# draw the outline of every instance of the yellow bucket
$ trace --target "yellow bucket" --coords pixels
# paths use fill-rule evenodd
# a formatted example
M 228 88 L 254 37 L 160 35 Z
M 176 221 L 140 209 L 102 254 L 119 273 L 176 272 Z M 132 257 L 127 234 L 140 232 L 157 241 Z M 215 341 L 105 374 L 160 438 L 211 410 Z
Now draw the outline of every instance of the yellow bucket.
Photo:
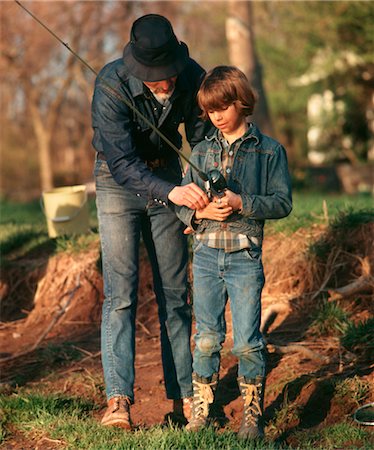
M 86 185 L 76 185 L 56 188 L 42 193 L 41 206 L 47 220 L 48 232 L 49 237 L 54 238 L 61 235 L 68 235 L 84 233 L 88 232 L 89 228 L 89 220 Z

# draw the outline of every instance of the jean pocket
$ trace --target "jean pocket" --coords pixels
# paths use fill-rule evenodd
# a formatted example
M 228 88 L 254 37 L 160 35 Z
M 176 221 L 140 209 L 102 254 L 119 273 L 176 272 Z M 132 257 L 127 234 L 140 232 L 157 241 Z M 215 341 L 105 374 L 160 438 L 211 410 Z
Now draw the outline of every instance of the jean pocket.
M 197 253 L 203 246 L 203 242 L 196 239 L 195 239 L 192 246 L 193 253 Z
M 107 163 L 105 160 L 97 159 L 95 160 L 94 169 L 94 176 L 96 177 L 103 173 L 104 172 L 108 172 L 109 170 Z
M 251 248 L 247 248 L 243 250 L 243 253 L 247 259 L 258 261 L 261 260 L 262 252 L 262 248 L 257 246 L 251 246 Z

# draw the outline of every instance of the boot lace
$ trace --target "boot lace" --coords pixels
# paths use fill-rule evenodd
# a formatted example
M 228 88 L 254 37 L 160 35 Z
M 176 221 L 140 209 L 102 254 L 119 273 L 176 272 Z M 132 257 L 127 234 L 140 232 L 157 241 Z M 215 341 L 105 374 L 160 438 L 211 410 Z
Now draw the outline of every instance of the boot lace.
M 215 382 L 211 383 L 200 383 L 194 380 L 193 383 L 198 387 L 196 394 L 194 394 L 194 410 L 196 419 L 202 417 L 207 417 L 209 413 L 209 405 L 213 403 L 214 399 L 214 396 L 212 388 L 215 384 Z
M 129 412 L 130 400 L 126 397 L 119 397 L 115 399 L 115 400 L 112 407 L 112 413 L 116 412 L 117 411 L 122 407 L 126 412 Z
M 240 383 L 243 388 L 244 406 L 244 413 L 245 423 L 249 425 L 256 425 L 259 417 L 262 415 L 260 400 L 261 384 L 252 384 Z

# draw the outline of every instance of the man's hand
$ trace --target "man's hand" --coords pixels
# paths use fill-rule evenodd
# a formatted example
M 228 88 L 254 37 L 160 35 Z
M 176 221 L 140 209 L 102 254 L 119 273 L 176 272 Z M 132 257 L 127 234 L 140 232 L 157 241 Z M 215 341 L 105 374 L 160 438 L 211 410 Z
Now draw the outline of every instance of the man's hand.
M 194 183 L 190 183 L 184 186 L 176 186 L 170 191 L 168 195 L 168 199 L 176 205 L 181 206 L 186 206 L 190 208 L 195 210 L 204 208 L 210 202 L 205 192 L 201 189 Z

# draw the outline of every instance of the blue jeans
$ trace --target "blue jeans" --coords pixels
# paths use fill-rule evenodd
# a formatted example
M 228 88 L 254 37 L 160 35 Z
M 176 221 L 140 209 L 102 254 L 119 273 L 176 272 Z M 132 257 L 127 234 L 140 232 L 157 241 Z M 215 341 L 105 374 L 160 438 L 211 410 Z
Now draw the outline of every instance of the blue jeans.
M 170 209 L 159 205 L 149 206 L 146 200 L 128 191 L 116 183 L 110 174 L 106 161 L 97 160 L 95 164 L 96 198 L 101 242 L 105 300 L 103 304 L 101 334 L 102 360 L 107 398 L 118 396 L 127 396 L 134 402 L 135 325 L 139 274 L 139 247 L 142 236 L 152 265 L 154 289 L 157 301 L 160 326 L 162 360 L 167 398 L 177 399 L 192 395 L 191 375 L 192 369 L 192 358 L 190 348 L 191 324 L 191 308 L 187 301 L 187 270 L 188 254 L 185 236 L 182 231 L 184 226 Z
M 194 245 L 193 268 L 194 294 L 193 302 L 197 331 L 194 338 L 196 344 L 193 361 L 193 371 L 203 377 L 209 377 L 215 373 L 219 373 L 220 361 L 220 351 L 226 335 L 225 309 L 228 298 L 230 298 L 234 344 L 232 352 L 239 359 L 238 375 L 253 379 L 257 376 L 265 377 L 265 346 L 260 331 L 261 307 L 261 294 L 265 279 L 263 271 L 260 248 L 247 249 L 226 254 L 223 249 L 210 248 L 196 240 Z

